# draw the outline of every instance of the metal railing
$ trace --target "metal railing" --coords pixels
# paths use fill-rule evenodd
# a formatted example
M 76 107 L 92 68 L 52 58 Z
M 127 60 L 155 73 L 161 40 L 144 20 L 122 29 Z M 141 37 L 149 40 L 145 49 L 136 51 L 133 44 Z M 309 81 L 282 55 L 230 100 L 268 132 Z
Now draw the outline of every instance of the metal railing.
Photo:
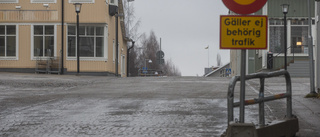
M 279 57 L 280 54 L 284 54 L 284 51 L 282 49 L 279 54 L 278 52 L 275 56 L 274 56 L 271 58 L 267 60 L 267 64 L 271 63 L 271 60 L 273 60 L 272 64 L 273 63 L 272 67 L 273 66 L 276 66 L 274 65 L 275 63 L 275 58 Z M 294 56 L 294 49 L 296 48 L 289 46 L 291 47 L 289 47 L 286 49 L 287 51 L 292 48 L 293 50 L 293 52 L 291 52 L 292 54 L 292 59 L 291 58 L 288 62 L 288 64 L 285 64 L 288 66 L 291 62 L 292 64 L 292 60 L 294 63 L 295 54 Z M 282 51 L 283 53 L 281 53 Z M 277 67 L 276 69 L 278 69 Z M 287 58 L 288 60 L 288 57 Z
M 52 52 L 51 49 L 47 49 L 46 52 L 48 56 L 40 56 L 40 52 L 41 52 L 39 48 L 37 48 L 36 51 L 36 63 L 35 72 L 38 73 L 49 73 L 47 74 L 55 73 L 60 74 L 61 62 L 62 61 L 61 59 L 62 53 L 60 49 L 60 57 L 57 57 L 52 56 Z
M 281 70 L 279 71 L 272 72 L 266 73 L 257 73 L 248 75 L 247 74 L 245 78 L 246 80 L 253 79 L 260 79 L 260 85 L 259 98 L 252 99 L 248 100 L 245 100 L 244 105 L 248 105 L 259 104 L 259 125 L 264 127 L 265 123 L 264 106 L 264 102 L 269 101 L 285 98 L 287 99 L 287 118 L 292 118 L 292 88 L 290 74 L 285 70 Z M 286 81 L 286 93 L 278 94 L 272 96 L 264 97 L 264 92 L 265 78 L 270 78 L 280 76 L 284 74 Z M 240 81 L 240 76 L 234 76 L 230 81 L 228 91 L 228 99 L 227 97 L 228 103 L 228 126 L 230 122 L 234 120 L 234 107 L 238 107 L 240 106 L 240 102 L 234 102 L 234 92 L 235 86 L 237 81 Z

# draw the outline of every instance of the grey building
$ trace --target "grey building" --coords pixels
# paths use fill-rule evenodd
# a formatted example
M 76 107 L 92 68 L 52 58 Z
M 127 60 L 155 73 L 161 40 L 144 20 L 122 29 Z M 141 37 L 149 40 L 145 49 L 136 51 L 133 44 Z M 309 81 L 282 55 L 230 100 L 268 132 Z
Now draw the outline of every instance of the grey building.
M 247 74 L 264 71 L 272 71 L 282 69 L 284 68 L 284 25 L 282 9 L 280 5 L 285 4 L 290 4 L 288 15 L 287 13 L 287 45 L 285 45 L 287 48 L 287 62 L 288 70 L 293 77 L 309 77 L 309 56 L 308 52 L 310 47 L 308 47 L 308 9 L 311 8 L 312 25 L 313 46 L 315 53 L 315 60 L 319 51 L 315 45 L 317 45 L 317 31 L 315 31 L 317 27 L 316 23 L 319 21 L 315 19 L 316 13 L 316 2 L 312 0 L 311 1 L 310 7 L 308 7 L 308 0 L 268 0 L 267 4 L 259 11 L 254 14 L 257 15 L 268 15 L 268 50 L 247 50 L 247 71 L 246 69 Z M 232 75 L 240 75 L 240 50 L 231 50 L 231 61 Z M 268 53 L 274 58 L 268 59 Z

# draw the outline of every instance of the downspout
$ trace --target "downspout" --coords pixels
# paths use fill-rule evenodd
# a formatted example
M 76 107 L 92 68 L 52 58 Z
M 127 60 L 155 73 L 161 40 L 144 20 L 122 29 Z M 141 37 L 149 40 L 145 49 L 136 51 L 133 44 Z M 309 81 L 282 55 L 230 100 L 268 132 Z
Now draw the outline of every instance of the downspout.
M 64 0 L 61 0 L 61 14 L 62 12 L 61 17 L 61 54 L 60 52 L 61 56 L 61 74 L 64 74 Z
M 128 49 L 127 50 L 127 77 L 129 77 L 129 54 L 130 50 L 134 47 L 135 41 L 130 41 L 132 42 L 132 46 Z
M 117 13 L 115 17 L 115 21 L 116 25 L 115 23 L 116 35 L 116 48 L 115 46 L 116 50 L 116 54 L 115 65 L 115 76 L 118 77 L 118 53 L 119 55 L 118 51 L 119 53 L 118 49 L 119 45 L 118 44 L 118 15 Z

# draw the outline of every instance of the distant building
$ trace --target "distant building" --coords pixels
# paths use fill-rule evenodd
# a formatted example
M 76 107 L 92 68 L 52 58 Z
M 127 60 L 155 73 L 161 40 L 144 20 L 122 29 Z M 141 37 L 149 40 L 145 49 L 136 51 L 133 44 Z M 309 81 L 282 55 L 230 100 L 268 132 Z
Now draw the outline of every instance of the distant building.
M 123 12 L 122 0 L 30 0 L 0 0 L 0 71 L 27 72 L 34 72 L 41 64 L 38 60 L 45 60 L 50 61 L 55 60 L 66 73 L 72 73 L 77 71 L 76 44 L 78 42 L 76 38 L 76 15 L 74 3 L 82 3 L 81 13 L 79 13 L 80 23 L 80 27 L 79 31 L 80 35 L 80 72 L 85 73 L 96 73 L 108 75 L 115 75 L 116 46 L 115 25 L 115 16 L 109 15 L 116 11 L 122 14 Z M 127 72 L 126 68 L 127 49 L 124 24 L 123 20 L 124 16 L 119 16 L 119 40 L 118 73 L 125 77 Z M 108 6 L 113 5 L 111 10 Z M 49 64 L 46 69 L 51 67 Z M 51 60 L 48 60 L 49 56 Z
M 204 77 L 229 77 L 231 76 L 231 72 L 230 63 L 228 63 L 220 67 L 214 67 L 210 69 L 212 70 L 210 70 L 206 68 L 207 72 L 206 70 L 207 73 L 204 74 Z

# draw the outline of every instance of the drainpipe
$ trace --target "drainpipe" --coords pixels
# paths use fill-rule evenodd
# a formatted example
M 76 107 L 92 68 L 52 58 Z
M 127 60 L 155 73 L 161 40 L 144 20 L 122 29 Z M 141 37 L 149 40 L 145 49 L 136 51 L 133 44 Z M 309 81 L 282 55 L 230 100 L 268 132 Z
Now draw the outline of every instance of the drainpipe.
M 320 92 L 320 24 L 319 20 L 320 12 L 320 3 L 318 0 L 316 3 L 317 6 L 316 10 L 317 8 L 316 16 L 317 20 L 316 18 L 317 22 L 317 50 L 316 55 L 317 55 L 316 59 L 317 63 L 315 64 L 317 64 L 316 69 L 317 67 L 316 72 L 317 76 L 315 77 L 317 77 L 316 82 L 317 80 L 316 88 L 317 86 L 318 95 Z
M 61 18 L 62 16 L 61 23 L 61 54 L 60 52 L 61 56 L 61 74 L 64 74 L 64 0 L 61 0 Z
M 131 47 L 127 49 L 127 77 L 129 77 L 129 54 L 130 50 L 134 47 L 135 41 L 131 40 L 132 44 L 132 46 Z
M 118 77 L 118 53 L 119 55 L 118 51 L 119 53 L 118 49 L 118 45 L 119 47 L 118 42 L 118 17 L 117 13 L 115 17 L 115 21 L 116 25 L 115 23 L 116 35 L 116 48 L 115 46 L 116 50 L 116 54 L 115 65 L 115 76 Z

